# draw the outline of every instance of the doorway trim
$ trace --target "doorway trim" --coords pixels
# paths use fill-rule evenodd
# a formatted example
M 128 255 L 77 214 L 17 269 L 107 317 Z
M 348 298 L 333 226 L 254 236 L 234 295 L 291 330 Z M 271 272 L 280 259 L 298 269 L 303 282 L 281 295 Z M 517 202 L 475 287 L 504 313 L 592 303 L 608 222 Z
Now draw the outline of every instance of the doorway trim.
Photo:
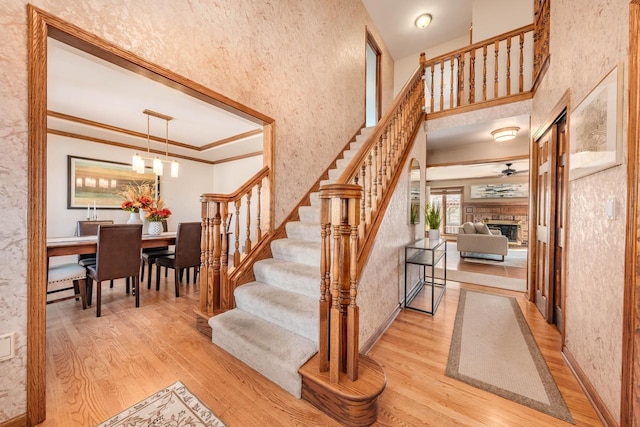
M 628 79 L 629 92 L 627 158 L 627 188 L 625 254 L 622 354 L 621 414 L 620 425 L 631 425 L 640 420 L 640 391 L 636 386 L 640 380 L 640 335 L 637 331 L 640 326 L 640 279 L 637 264 L 640 260 L 638 249 L 638 240 L 640 236 L 640 226 L 637 203 L 640 198 L 638 179 L 639 179 L 640 151 L 640 123 L 638 119 L 640 112 L 640 55 L 638 51 L 640 47 L 640 0 L 631 0 L 629 8 L 629 50 Z
M 46 418 L 46 302 L 47 250 L 46 246 L 47 134 L 47 38 L 51 37 L 72 46 L 206 102 L 260 124 L 264 126 L 263 163 L 271 169 L 269 220 L 273 229 L 275 201 L 275 120 L 167 69 L 146 60 L 30 4 L 27 6 L 28 26 L 28 196 L 30 203 L 27 215 L 27 315 L 26 420 L 28 427 L 41 423 Z
M 376 81 L 375 110 L 376 123 L 380 120 L 382 108 L 381 103 L 382 98 L 381 75 L 381 62 L 382 52 L 377 42 L 367 27 L 365 27 L 366 36 L 365 41 L 365 85 L 364 108 L 365 115 L 364 120 L 366 124 L 367 114 L 367 97 L 366 93 L 367 71 L 367 46 L 371 46 L 376 56 Z

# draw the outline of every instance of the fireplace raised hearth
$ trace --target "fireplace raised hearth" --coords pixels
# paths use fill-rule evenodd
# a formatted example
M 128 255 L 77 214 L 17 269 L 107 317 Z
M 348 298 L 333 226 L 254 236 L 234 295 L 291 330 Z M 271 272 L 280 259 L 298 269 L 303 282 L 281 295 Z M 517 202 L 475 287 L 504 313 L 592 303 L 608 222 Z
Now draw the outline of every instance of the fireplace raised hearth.
M 485 222 L 489 228 L 497 229 L 501 231 L 501 233 L 507 237 L 509 242 L 520 243 L 518 239 L 520 221 L 510 220 L 485 220 Z

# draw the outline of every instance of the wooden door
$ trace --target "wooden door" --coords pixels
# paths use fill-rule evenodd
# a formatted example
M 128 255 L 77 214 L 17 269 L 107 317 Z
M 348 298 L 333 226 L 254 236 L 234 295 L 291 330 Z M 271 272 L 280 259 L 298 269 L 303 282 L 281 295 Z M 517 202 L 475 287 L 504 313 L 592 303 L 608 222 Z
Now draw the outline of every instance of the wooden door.
M 539 310 L 547 321 L 551 322 L 553 318 L 552 304 L 553 300 L 554 267 L 555 239 L 555 215 L 556 159 L 556 126 L 552 125 L 548 131 L 534 144 L 535 153 L 534 158 L 537 163 L 536 189 L 535 187 L 537 201 L 536 212 L 535 264 L 534 301 Z
M 563 329 L 564 299 L 565 255 L 564 245 L 565 237 L 565 224 L 566 218 L 568 171 L 568 141 L 566 129 L 566 115 L 562 115 L 556 126 L 557 130 L 557 152 L 556 179 L 555 184 L 556 190 L 555 213 L 554 271 L 554 279 L 551 285 L 553 290 L 553 322 L 561 333 Z

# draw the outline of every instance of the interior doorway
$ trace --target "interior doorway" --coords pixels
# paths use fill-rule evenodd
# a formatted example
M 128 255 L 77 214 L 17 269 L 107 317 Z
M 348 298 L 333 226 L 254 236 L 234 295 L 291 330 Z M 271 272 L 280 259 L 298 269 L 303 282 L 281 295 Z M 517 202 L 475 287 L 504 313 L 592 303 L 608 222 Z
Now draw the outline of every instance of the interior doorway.
M 566 275 L 565 226 L 567 215 L 568 152 L 567 117 L 568 94 L 565 94 L 553 111 L 551 120 L 534 134 L 531 152 L 531 225 L 529 278 L 530 288 L 529 299 L 534 302 L 541 313 L 548 323 L 554 324 L 562 334 L 564 329 L 565 279 Z
M 381 59 L 381 51 L 370 32 L 367 29 L 366 36 L 366 58 L 365 77 L 366 81 L 365 86 L 365 123 L 367 127 L 375 126 L 381 116 L 381 88 L 380 81 Z

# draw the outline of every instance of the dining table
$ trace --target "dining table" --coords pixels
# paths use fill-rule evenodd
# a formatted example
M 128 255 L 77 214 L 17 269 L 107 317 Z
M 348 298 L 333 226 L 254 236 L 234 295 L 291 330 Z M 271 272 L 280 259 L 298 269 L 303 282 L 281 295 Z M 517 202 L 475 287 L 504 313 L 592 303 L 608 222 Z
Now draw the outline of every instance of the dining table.
M 47 257 L 71 255 L 90 254 L 97 252 L 97 236 L 76 236 L 47 238 Z M 142 234 L 141 248 L 149 248 L 175 245 L 176 236 L 176 232 L 164 232 L 158 235 L 154 235 Z

